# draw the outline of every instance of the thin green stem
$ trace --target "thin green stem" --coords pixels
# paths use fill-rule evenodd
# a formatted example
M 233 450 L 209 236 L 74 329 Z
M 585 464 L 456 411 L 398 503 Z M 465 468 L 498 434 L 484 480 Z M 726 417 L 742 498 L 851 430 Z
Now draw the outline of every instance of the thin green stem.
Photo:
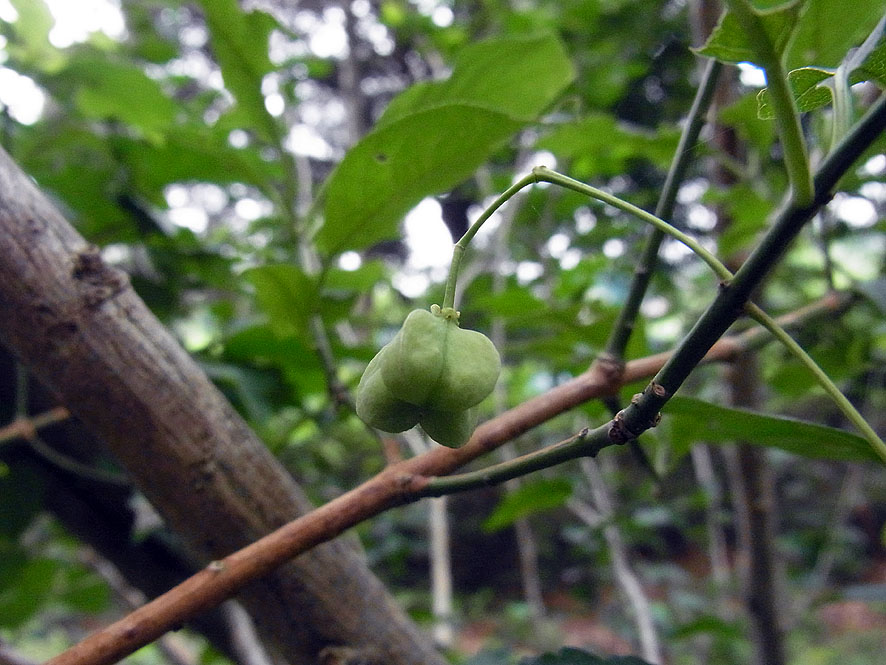
M 600 450 L 616 443 L 609 436 L 610 428 L 608 424 L 592 430 L 585 429 L 568 439 L 520 457 L 476 471 L 456 475 L 435 477 L 418 493 L 418 497 L 440 496 L 497 484 L 580 457 L 596 455 Z
M 814 190 L 808 154 L 802 131 L 798 109 L 788 82 L 782 58 L 777 52 L 766 30 L 760 15 L 747 0 L 727 0 L 728 8 L 740 22 L 757 56 L 759 63 L 765 70 L 770 101 L 779 131 L 784 157 L 785 165 L 792 188 L 792 198 L 799 208 L 810 205 L 814 198 Z
M 703 260 L 721 280 L 727 281 L 732 277 L 732 273 L 720 262 L 715 255 L 703 247 L 698 241 L 656 216 L 613 195 L 542 166 L 533 169 L 533 174 L 538 182 L 548 182 L 578 192 L 612 206 L 636 217 L 684 244 Z
M 791 336 L 774 320 L 754 303 L 748 303 L 745 308 L 748 314 L 763 326 L 779 341 L 814 375 L 819 384 L 832 399 L 844 415 L 862 434 L 874 450 L 886 464 L 886 445 L 857 410 L 821 368 Z
M 699 87 L 685 123 L 674 158 L 671 164 L 655 210 L 655 216 L 666 220 L 672 217 L 678 191 L 690 163 L 694 147 L 704 123 L 704 116 L 712 100 L 722 66 L 717 60 L 709 60 L 704 69 Z M 642 254 L 634 273 L 627 297 L 604 348 L 604 353 L 616 361 L 623 359 L 626 346 L 633 330 L 638 312 L 657 264 L 658 253 L 665 234 L 654 227 L 648 235 Z
M 523 177 L 504 192 L 488 207 L 455 244 L 453 251 L 453 256 L 444 292 L 443 307 L 454 307 L 458 275 L 463 255 L 466 247 L 482 226 L 492 215 L 498 209 L 518 192 L 525 187 L 538 181 L 533 172 Z

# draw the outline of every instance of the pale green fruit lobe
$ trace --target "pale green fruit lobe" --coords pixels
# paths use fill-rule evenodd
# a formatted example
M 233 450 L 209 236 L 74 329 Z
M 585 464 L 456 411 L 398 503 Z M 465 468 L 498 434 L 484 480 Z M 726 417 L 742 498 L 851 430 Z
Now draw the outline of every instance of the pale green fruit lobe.
M 394 396 L 410 403 L 444 411 L 463 410 L 479 403 L 491 392 L 500 373 L 501 365 L 499 354 L 490 340 L 479 332 L 459 328 L 456 313 L 450 308 L 442 310 L 435 307 L 436 311 L 416 310 L 410 313 L 400 331 L 390 344 L 391 354 L 382 368 L 385 383 Z

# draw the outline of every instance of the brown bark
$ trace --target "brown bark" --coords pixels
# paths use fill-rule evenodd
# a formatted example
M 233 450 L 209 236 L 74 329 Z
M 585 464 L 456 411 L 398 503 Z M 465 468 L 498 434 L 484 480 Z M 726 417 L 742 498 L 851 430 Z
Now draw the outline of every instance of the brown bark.
M 203 560 L 222 558 L 313 508 L 302 491 L 133 291 L 125 274 L 104 264 L 97 250 L 86 243 L 1 149 L 0 154 L 0 338 L 110 449 L 175 532 Z M 292 663 L 313 663 L 324 646 L 344 645 L 381 654 L 386 663 L 443 663 L 428 642 L 406 618 L 350 546 L 334 542 L 316 548 L 249 586 L 242 597 L 267 641 Z

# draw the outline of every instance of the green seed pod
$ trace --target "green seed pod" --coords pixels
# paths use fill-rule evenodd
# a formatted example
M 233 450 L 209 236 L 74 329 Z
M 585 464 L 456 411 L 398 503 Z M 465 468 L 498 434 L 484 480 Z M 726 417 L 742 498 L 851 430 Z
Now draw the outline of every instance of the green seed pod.
M 499 376 L 501 365 L 499 354 L 490 340 L 479 332 L 458 328 L 458 312 L 450 308 L 441 308 L 435 305 L 429 310 L 415 310 L 409 314 L 401 329 L 388 346 L 390 350 L 381 366 L 381 371 L 385 384 L 393 396 L 406 402 L 439 411 L 462 411 L 477 404 L 490 394 Z
M 386 432 L 401 432 L 409 429 L 418 423 L 421 409 L 416 406 L 395 398 L 385 386 L 380 369 L 388 347 L 384 347 L 369 363 L 359 383 L 356 393 L 356 410 L 359 417 L 368 424 Z
M 447 447 L 458 447 L 467 442 L 476 427 L 477 419 L 477 409 L 472 408 L 467 410 L 453 412 L 428 410 L 423 413 L 419 421 L 421 427 L 430 438 Z

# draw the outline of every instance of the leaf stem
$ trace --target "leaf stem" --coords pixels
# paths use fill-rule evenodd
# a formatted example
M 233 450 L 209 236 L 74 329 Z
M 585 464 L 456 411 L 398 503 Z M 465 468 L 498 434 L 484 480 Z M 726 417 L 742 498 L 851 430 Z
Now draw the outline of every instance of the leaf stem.
M 782 57 L 777 51 L 766 30 L 760 15 L 747 0 L 727 0 L 728 8 L 738 19 L 765 72 L 771 103 L 782 144 L 785 165 L 792 188 L 792 198 L 798 207 L 805 207 L 813 202 L 814 190 L 808 154 L 802 131 L 798 109 L 789 86 Z

